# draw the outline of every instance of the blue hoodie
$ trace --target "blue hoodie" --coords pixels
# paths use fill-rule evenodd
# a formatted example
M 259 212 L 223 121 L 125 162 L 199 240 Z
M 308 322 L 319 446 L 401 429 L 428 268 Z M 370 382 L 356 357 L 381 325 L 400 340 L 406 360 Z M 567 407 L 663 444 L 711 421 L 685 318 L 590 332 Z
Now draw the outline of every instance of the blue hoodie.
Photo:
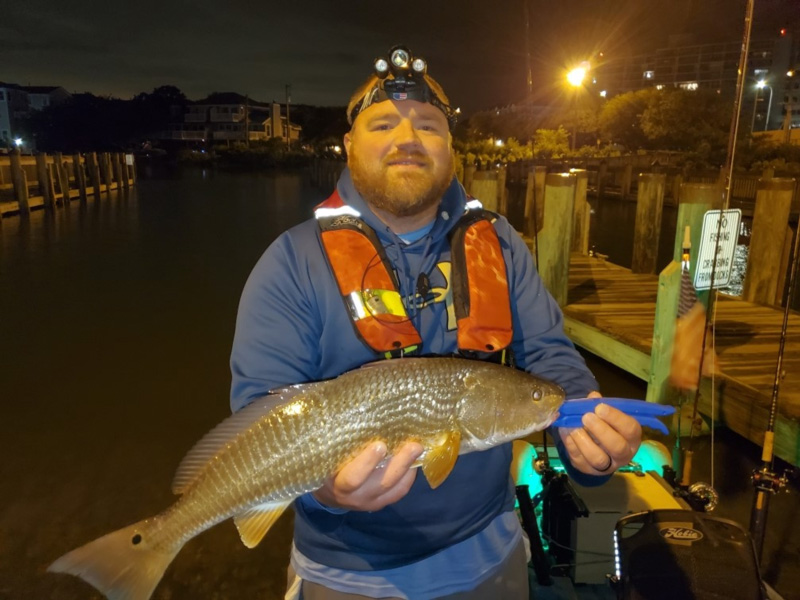
M 358 339 L 324 254 L 317 222 L 313 218 L 283 233 L 267 250 L 252 271 L 242 294 L 231 358 L 232 379 L 231 406 L 234 412 L 275 387 L 330 378 L 377 358 L 374 352 Z M 448 478 L 435 492 L 423 477 L 417 477 L 409 493 L 401 500 L 379 511 L 334 513 L 302 499 L 295 503 L 295 545 L 302 554 L 323 565 L 350 570 L 388 569 L 418 561 L 479 532 L 503 511 L 513 510 L 514 492 L 510 474 L 511 444 L 460 457 Z M 423 339 L 422 354 L 450 354 L 458 350 L 450 286 L 450 246 L 446 235 L 464 212 L 467 196 L 455 178 L 445 193 L 430 233 L 407 245 L 374 215 L 354 187 L 348 170 L 344 171 L 336 187 L 343 201 L 357 210 L 376 232 L 395 271 L 408 314 Z M 599 386 L 563 330 L 561 311 L 543 285 L 526 245 L 503 216 L 495 224 L 507 267 L 514 333 L 512 347 L 517 367 L 559 383 L 570 397 L 582 397 Z M 423 298 L 417 294 L 417 281 L 424 272 L 430 281 L 430 290 Z

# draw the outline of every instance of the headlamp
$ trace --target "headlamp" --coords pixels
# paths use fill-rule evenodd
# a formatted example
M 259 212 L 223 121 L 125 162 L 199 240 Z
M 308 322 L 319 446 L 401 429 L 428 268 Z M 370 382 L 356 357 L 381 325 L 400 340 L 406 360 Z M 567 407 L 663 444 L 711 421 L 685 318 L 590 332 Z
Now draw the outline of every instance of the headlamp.
M 412 100 L 429 103 L 442 111 L 447 118 L 450 129 L 454 129 L 457 118 L 457 110 L 454 110 L 442 100 L 430 86 L 424 77 L 427 71 L 427 63 L 422 57 L 413 57 L 409 49 L 403 46 L 395 46 L 389 50 L 388 58 L 380 57 L 376 58 L 373 63 L 374 72 L 379 80 L 354 107 L 348 116 L 348 122 L 352 125 L 357 115 L 371 105 L 387 100 L 401 101 L 406 100 Z

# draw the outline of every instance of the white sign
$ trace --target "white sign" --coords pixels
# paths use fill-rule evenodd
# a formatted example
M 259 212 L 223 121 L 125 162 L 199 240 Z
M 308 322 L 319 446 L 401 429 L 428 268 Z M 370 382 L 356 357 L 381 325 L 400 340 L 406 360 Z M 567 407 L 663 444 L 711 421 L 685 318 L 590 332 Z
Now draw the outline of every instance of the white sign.
M 717 288 L 725 286 L 730 282 L 734 256 L 738 240 L 741 217 L 741 210 L 737 209 L 723 211 L 715 210 L 706 212 L 704 216 L 702 231 L 694 282 L 695 288 L 699 290 L 706 290 L 711 288 L 712 270 L 714 266 L 713 262 L 716 255 L 716 267 L 713 274 L 714 278 L 713 287 Z
M 134 155 L 132 154 L 126 154 L 125 157 L 126 165 L 129 166 L 133 166 L 134 164 Z

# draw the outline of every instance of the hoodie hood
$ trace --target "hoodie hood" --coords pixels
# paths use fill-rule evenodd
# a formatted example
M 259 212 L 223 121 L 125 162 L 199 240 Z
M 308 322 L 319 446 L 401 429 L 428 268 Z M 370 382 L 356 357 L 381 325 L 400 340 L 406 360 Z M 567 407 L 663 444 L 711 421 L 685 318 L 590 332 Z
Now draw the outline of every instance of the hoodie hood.
M 435 222 L 429 235 L 434 242 L 446 236 L 466 210 L 467 195 L 463 187 L 454 175 L 443 196 L 438 208 Z M 399 239 L 397 235 L 388 228 L 375 214 L 367 203 L 354 187 L 349 168 L 347 166 L 340 176 L 337 186 L 337 190 L 342 200 L 361 214 L 361 218 L 375 231 L 383 242 L 396 243 Z

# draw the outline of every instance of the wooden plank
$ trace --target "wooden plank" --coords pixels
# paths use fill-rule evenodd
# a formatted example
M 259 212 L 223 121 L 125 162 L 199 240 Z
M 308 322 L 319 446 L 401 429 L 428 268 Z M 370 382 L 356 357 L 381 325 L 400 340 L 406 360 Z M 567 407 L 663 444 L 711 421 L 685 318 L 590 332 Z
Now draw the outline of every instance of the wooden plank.
M 647 398 L 648 402 L 666 403 L 668 398 L 669 386 L 668 380 L 670 371 L 681 282 L 681 264 L 673 260 L 662 272 L 659 277 L 658 294 L 655 311 L 655 318 L 650 359 L 650 369 L 648 381 Z
M 566 334 L 574 343 L 622 369 L 644 380 L 649 376 L 650 359 L 648 355 L 631 347 L 627 344 L 612 337 L 598 328 L 587 325 L 579 320 L 565 314 L 564 321 L 564 329 Z

